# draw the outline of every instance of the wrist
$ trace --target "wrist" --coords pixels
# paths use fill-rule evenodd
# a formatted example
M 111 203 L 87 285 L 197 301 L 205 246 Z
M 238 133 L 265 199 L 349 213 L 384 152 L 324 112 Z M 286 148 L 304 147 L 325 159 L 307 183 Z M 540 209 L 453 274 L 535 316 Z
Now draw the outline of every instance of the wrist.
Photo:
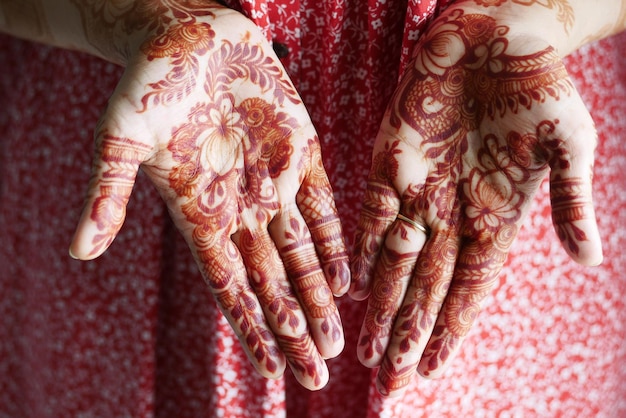
M 546 42 L 555 48 L 562 58 L 589 42 L 610 36 L 621 31 L 626 28 L 626 0 L 577 0 L 555 1 L 521 0 L 468 0 L 456 3 L 470 6 L 473 12 L 487 14 L 509 27 L 511 32 L 527 39 L 535 39 Z

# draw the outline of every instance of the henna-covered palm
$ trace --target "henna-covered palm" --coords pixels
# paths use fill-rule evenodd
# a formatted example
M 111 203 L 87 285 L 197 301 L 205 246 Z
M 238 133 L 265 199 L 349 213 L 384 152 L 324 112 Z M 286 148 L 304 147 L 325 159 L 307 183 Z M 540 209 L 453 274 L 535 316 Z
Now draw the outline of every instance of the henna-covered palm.
M 83 260 L 99 256 L 110 245 L 123 223 L 126 207 L 139 166 L 148 174 L 165 200 L 173 220 L 186 239 L 215 298 L 234 329 L 254 366 L 266 377 L 279 377 L 287 362 L 303 385 L 314 390 L 323 386 L 329 378 L 324 358 L 336 356 L 343 347 L 343 330 L 333 296 L 346 292 L 349 282 L 349 269 L 341 230 L 327 176 L 322 165 L 318 139 L 300 99 L 268 43 L 253 24 L 233 11 L 201 2 L 161 1 L 156 8 L 142 10 L 139 1 L 125 9 L 124 2 L 78 2 L 87 28 L 108 28 L 107 33 L 151 33 L 131 55 L 124 75 L 98 127 L 96 157 L 86 205 L 71 248 L 72 255 Z M 122 56 L 127 52 L 119 46 L 117 52 Z M 86 35 L 96 38 L 101 35 L 90 32 Z
M 498 21 L 474 5 L 473 9 L 466 3 L 449 9 L 435 21 L 420 41 L 413 61 L 402 78 L 376 140 L 373 159 L 356 239 L 351 294 L 356 299 L 370 298 L 358 345 L 358 357 L 366 366 L 380 366 L 377 383 L 382 394 L 398 395 L 418 371 L 422 376 L 440 376 L 466 336 L 505 261 L 511 245 L 543 179 L 550 173 L 552 216 L 557 234 L 572 259 L 584 264 L 598 264 L 602 257 L 591 197 L 591 178 L 596 137 L 593 122 L 570 80 L 556 50 L 542 40 L 515 32 L 505 21 Z M 399 212 L 428 226 L 428 236 L 406 221 L 395 219 Z

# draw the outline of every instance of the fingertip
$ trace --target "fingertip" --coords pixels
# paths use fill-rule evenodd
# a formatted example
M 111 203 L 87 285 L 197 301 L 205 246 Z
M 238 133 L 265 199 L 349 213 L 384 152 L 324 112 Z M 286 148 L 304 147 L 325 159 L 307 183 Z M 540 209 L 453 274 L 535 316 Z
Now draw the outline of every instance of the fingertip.
M 369 337 L 362 332 L 359 338 L 359 343 L 357 347 L 357 358 L 362 365 L 368 368 L 375 368 L 380 366 L 382 362 L 383 357 L 377 354 L 373 348 L 373 343 Z
M 578 252 L 574 252 L 565 247 L 570 257 L 576 262 L 581 265 L 591 267 L 595 267 L 600 265 L 603 261 L 604 257 L 602 249 L 600 243 L 596 243 L 582 242 L 579 246 Z
M 305 388 L 311 391 L 316 391 L 325 387 L 329 381 L 329 371 L 325 361 L 319 357 L 315 363 L 305 364 L 296 364 L 290 361 L 290 368 L 293 375 L 300 384 Z
M 281 353 L 280 354 L 276 353 L 272 358 L 266 358 L 264 363 L 259 363 L 251 354 L 245 346 L 244 347 L 254 367 L 260 375 L 268 379 L 277 380 L 283 377 L 287 364 L 285 356 Z
M 69 253 L 72 258 L 79 260 L 91 260 L 96 258 L 103 254 L 110 246 L 122 226 L 125 216 L 125 206 L 110 202 L 105 199 L 97 199 L 88 201 L 79 221 L 71 243 L 69 249 Z
M 92 248 L 92 246 L 88 244 L 84 244 L 77 241 L 73 241 L 70 247 L 68 252 L 70 257 L 76 260 L 87 261 L 92 260 L 99 257 L 108 248 L 109 244 L 96 248 Z
M 371 357 L 365 354 L 365 350 L 363 350 L 359 349 L 358 351 L 357 349 L 357 357 L 360 363 L 364 366 L 371 369 L 375 368 L 380 366 L 381 360 L 381 359 L 375 357 Z
M 72 247 L 72 245 L 71 244 L 68 250 L 68 253 L 71 258 L 75 260 L 80 260 L 80 258 L 74 254 Z
M 322 358 L 328 359 L 337 357 L 343 350 L 345 346 L 345 338 L 341 324 L 334 321 L 323 321 L 315 320 L 315 324 L 312 328 L 312 336 L 315 342 L 315 344 Z M 339 315 L 337 311 L 336 315 Z M 341 321 L 338 318 L 337 321 Z
M 328 384 L 330 376 L 326 363 L 324 362 L 320 370 L 318 370 L 319 373 L 313 378 L 308 378 L 300 380 L 299 381 L 305 388 L 311 391 L 317 391 L 322 389 Z
M 418 366 L 417 371 L 418 375 L 423 378 L 428 380 L 432 380 L 439 379 L 445 373 L 449 366 L 445 363 L 437 368 L 432 369 L 427 365 L 429 361 L 427 358 L 425 361 L 420 362 Z
M 82 217 L 76 230 L 69 248 L 69 254 L 73 259 L 86 261 L 94 259 L 103 253 L 110 243 L 111 242 L 104 244 L 104 248 L 93 248 L 94 237 L 97 233 L 97 231 L 92 231 L 92 227 L 90 222 L 84 219 L 85 216 Z
M 347 293 L 350 287 L 350 282 L 351 278 L 350 269 L 348 263 L 341 261 L 342 262 L 333 263 L 329 266 L 325 268 L 325 275 L 331 279 L 329 283 L 334 296 L 336 297 L 340 297 Z
M 361 301 L 367 299 L 370 293 L 370 281 L 366 276 L 367 267 L 368 263 L 358 256 L 353 258 L 350 269 L 351 269 L 351 284 L 348 293 L 351 298 L 356 301 Z
M 339 341 L 334 342 L 331 346 L 326 347 L 324 350 L 320 350 L 321 355 L 325 359 L 330 359 L 338 357 L 343 351 L 345 347 L 345 340 L 342 336 Z
M 600 265 L 604 259 L 601 240 L 596 222 L 594 217 L 566 223 L 555 223 L 555 229 L 563 247 L 572 260 L 581 265 L 591 267 Z
M 367 299 L 370 293 L 368 289 L 364 289 L 362 284 L 358 283 L 353 283 L 348 292 L 350 298 L 354 300 L 355 301 L 363 301 Z

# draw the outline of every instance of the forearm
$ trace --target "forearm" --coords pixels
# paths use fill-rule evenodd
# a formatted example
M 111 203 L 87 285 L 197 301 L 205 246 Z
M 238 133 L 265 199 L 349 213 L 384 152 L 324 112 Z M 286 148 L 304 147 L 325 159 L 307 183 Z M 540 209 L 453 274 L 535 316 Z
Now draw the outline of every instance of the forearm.
M 626 0 L 466 0 L 458 2 L 476 9 L 476 12 L 487 13 L 500 22 L 506 22 L 511 32 L 532 38 L 538 38 L 550 42 L 559 52 L 560 56 L 565 56 L 589 42 L 616 34 L 626 28 Z
M 94 46 L 88 43 L 86 37 L 80 11 L 71 0 L 0 0 L 0 30 L 11 35 L 30 40 L 40 42 L 65 48 L 82 50 L 90 53 L 101 55 Z
M 0 0 L 0 30 L 15 36 L 56 46 L 83 51 L 122 65 L 126 64 L 129 57 L 133 55 L 152 32 L 163 30 L 173 21 L 185 19 L 193 14 L 200 16 L 212 8 L 219 7 L 216 1 L 210 0 L 202 2 L 193 1 L 139 0 Z

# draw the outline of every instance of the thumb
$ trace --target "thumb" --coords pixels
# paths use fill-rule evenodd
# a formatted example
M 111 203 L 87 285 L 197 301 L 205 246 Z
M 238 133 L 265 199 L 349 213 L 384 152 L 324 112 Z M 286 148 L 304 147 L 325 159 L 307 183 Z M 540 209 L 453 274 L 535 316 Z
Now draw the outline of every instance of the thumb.
M 108 135 L 105 130 L 97 139 L 91 179 L 89 185 L 84 208 L 69 250 L 71 256 L 77 259 L 88 260 L 98 257 L 108 248 L 120 229 L 125 219 L 126 209 L 140 164 L 144 161 L 151 150 L 150 146 L 127 138 Z
M 603 257 L 600 238 L 593 205 L 592 192 L 592 184 L 595 140 L 596 133 L 589 115 L 589 121 L 579 122 L 578 129 L 574 130 L 575 134 L 565 143 L 561 144 L 563 148 L 560 153 L 555 153 L 550 163 L 551 168 L 550 181 L 550 193 L 552 212 L 552 219 L 555 230 L 564 248 L 573 260 L 581 264 L 591 266 L 601 264 Z

